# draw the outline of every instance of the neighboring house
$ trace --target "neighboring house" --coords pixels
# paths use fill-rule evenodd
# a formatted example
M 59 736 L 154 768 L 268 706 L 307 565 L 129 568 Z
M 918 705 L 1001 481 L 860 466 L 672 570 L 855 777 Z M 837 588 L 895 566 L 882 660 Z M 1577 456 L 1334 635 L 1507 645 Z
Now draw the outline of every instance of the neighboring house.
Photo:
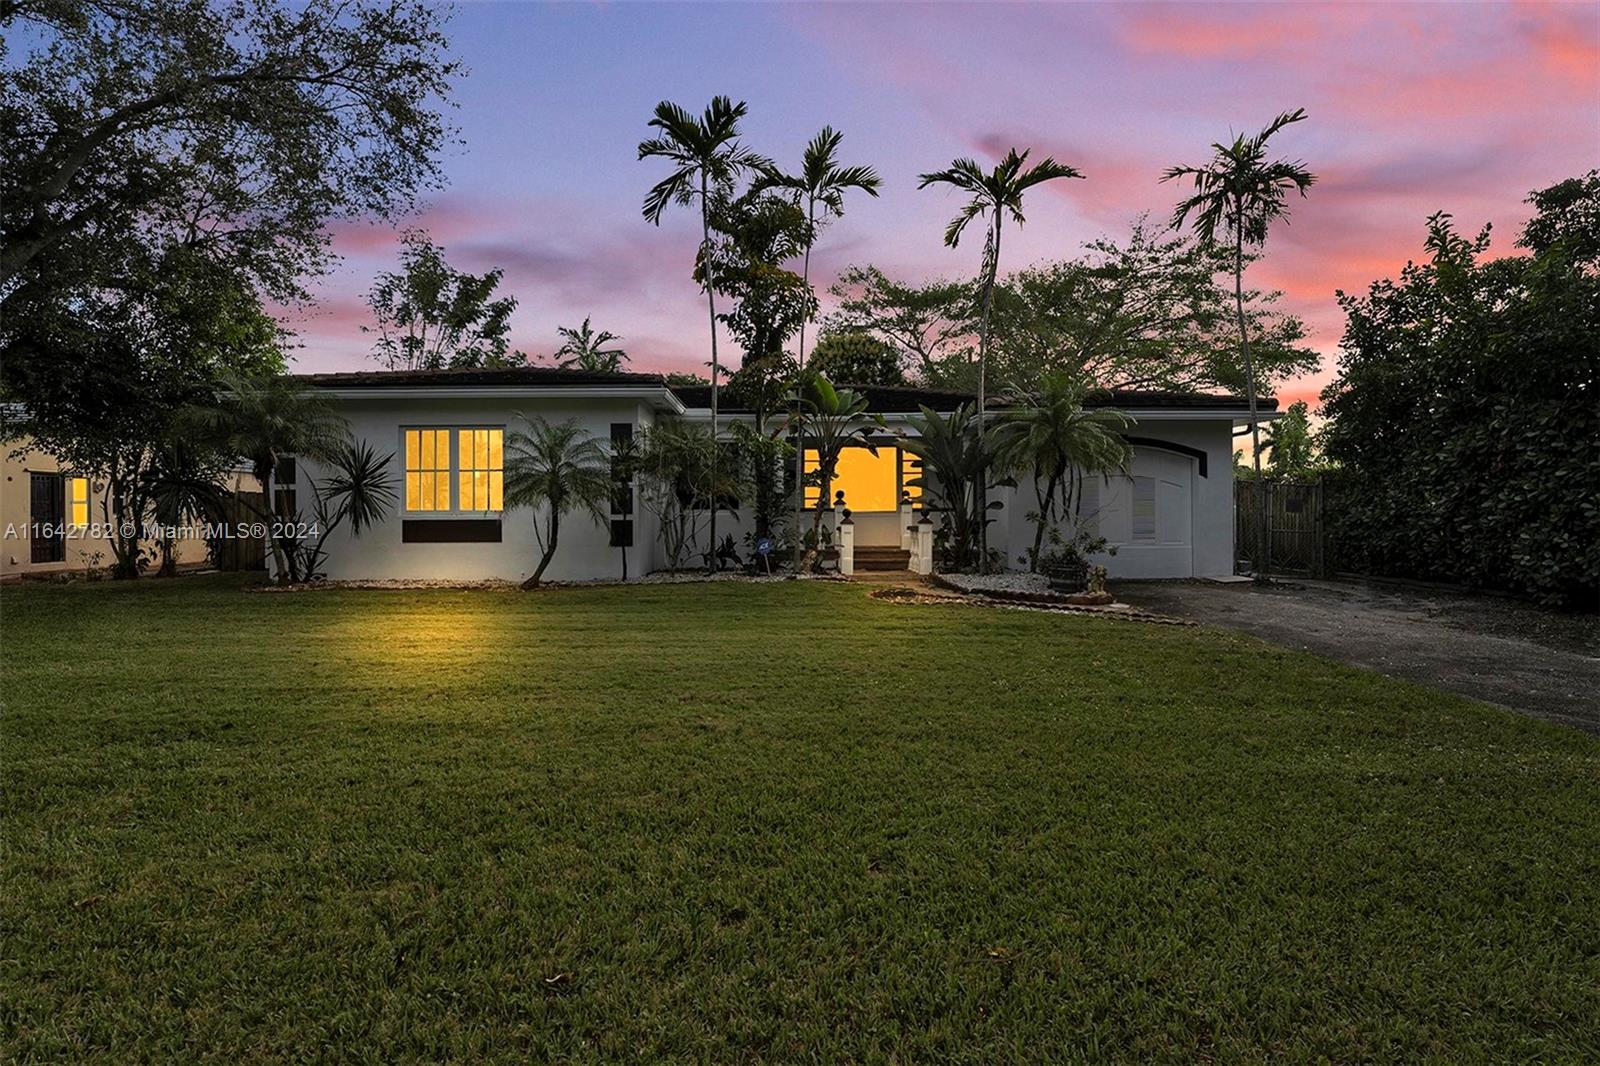
M 115 561 L 108 530 L 107 486 L 66 468 L 54 455 L 33 447 L 25 439 L 3 442 L 3 479 L 0 483 L 0 578 L 9 580 L 29 576 L 111 569 Z M 194 538 L 177 542 L 176 558 L 180 567 L 191 568 L 204 565 L 210 560 L 204 539 Z M 232 480 L 234 490 L 251 490 L 255 483 L 252 477 L 236 475 Z M 160 563 L 153 540 L 148 545 L 152 569 Z
M 521 368 L 497 370 L 366 372 L 299 376 L 300 381 L 331 396 L 357 437 L 387 455 L 401 498 L 387 521 L 353 539 L 341 529 L 330 536 L 327 576 L 334 579 L 521 580 L 531 573 L 540 555 L 531 511 L 501 512 L 503 437 L 527 413 L 553 422 L 575 417 L 588 432 L 604 440 L 642 433 L 664 417 L 709 421 L 709 387 L 669 387 L 661 375 Z M 1086 480 L 1084 519 L 1118 551 L 1101 559 L 1115 578 L 1163 578 L 1230 575 L 1234 572 L 1232 457 L 1235 430 L 1247 417 L 1240 397 L 1123 390 L 1095 397 L 1091 404 L 1120 409 L 1138 420 L 1125 434 L 1134 448 L 1129 476 Z M 857 548 L 900 548 L 902 491 L 919 472 L 915 458 L 895 445 L 920 405 L 947 412 L 972 397 L 929 389 L 865 387 L 873 411 L 887 426 L 875 442 L 878 455 L 856 448 L 841 460 L 833 488 L 843 491 L 855 523 Z M 576 513 L 563 520 L 560 548 L 545 576 L 551 580 L 613 577 L 619 573 L 617 544 L 630 546 L 630 572 L 641 573 L 665 565 L 652 516 L 631 501 L 618 500 L 608 527 Z M 1013 566 L 1032 541 L 1032 486 L 994 492 L 1002 504 L 989 538 Z M 718 533 L 732 533 L 743 555 L 753 517 L 718 515 Z M 296 488 L 305 496 L 324 473 L 306 461 L 295 465 Z M 723 426 L 750 413 L 723 407 Z

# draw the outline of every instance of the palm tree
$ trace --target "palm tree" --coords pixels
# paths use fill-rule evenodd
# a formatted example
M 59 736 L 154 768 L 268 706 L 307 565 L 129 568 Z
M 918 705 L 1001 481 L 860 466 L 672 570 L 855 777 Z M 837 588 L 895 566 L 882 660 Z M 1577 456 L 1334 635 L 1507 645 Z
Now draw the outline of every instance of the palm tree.
M 1276 132 L 1307 117 L 1304 107 L 1281 114 L 1251 139 L 1238 134 L 1230 144 L 1214 143 L 1212 159 L 1203 167 L 1176 165 L 1163 174 L 1162 182 L 1192 178 L 1195 192 L 1176 206 L 1171 223 L 1176 230 L 1193 214 L 1193 228 L 1204 243 L 1214 245 L 1220 227 L 1233 243 L 1237 323 L 1244 366 L 1255 472 L 1258 478 L 1261 472 L 1259 423 L 1255 379 L 1244 312 L 1242 292 L 1245 246 L 1263 247 L 1272 221 L 1288 218 L 1286 200 L 1289 190 L 1296 190 L 1303 196 L 1317 178 L 1299 161 L 1266 161 L 1266 142 Z M 1259 547 L 1253 560 L 1258 580 L 1267 580 L 1267 513 L 1262 508 Z
M 286 375 L 241 376 L 225 375 L 215 403 L 191 413 L 198 431 L 222 453 L 244 457 L 262 488 L 262 506 L 251 506 L 265 525 L 279 583 L 289 583 L 300 579 L 298 553 L 287 549 L 276 532 L 273 477 L 280 458 L 291 456 L 322 462 L 332 461 L 349 437 L 348 425 L 323 395 L 299 385 Z
M 621 513 L 631 516 L 634 484 L 645 458 L 640 438 L 635 436 L 611 439 L 609 460 L 613 489 L 612 513 Z M 621 576 L 625 582 L 628 577 L 628 546 L 626 542 L 620 544 L 622 571 Z
M 1059 499 L 1062 515 L 1070 513 L 1081 476 L 1126 470 L 1132 452 L 1120 432 L 1134 421 L 1122 412 L 1108 409 L 1086 410 L 1083 405 L 1087 387 L 1072 374 L 1058 371 L 1046 374 L 1036 391 L 1022 399 L 1021 405 L 1000 415 L 996 429 L 996 459 L 1004 468 L 1032 473 L 1038 509 L 1029 569 L 1036 572 L 1045 532 L 1051 525 Z
M 877 448 L 870 442 L 873 430 L 885 426 L 881 416 L 869 413 L 867 396 L 847 388 L 836 388 L 823 374 L 806 375 L 791 397 L 796 412 L 791 421 L 799 439 L 809 445 L 817 454 L 818 466 L 813 475 L 819 487 L 819 497 L 813 521 L 813 539 L 820 550 L 820 527 L 822 515 L 829 502 L 831 486 L 843 448 L 851 446 L 863 446 L 875 456 Z M 796 491 L 803 497 L 803 481 L 797 483 Z
M 537 588 L 558 547 L 562 515 L 570 511 L 585 511 L 598 524 L 604 525 L 608 519 L 613 482 L 608 455 L 602 445 L 573 418 L 554 425 L 537 416 L 521 416 L 525 429 L 508 433 L 505 440 L 505 474 L 504 503 L 507 509 L 522 507 L 546 510 L 543 529 L 535 518 L 535 532 L 543 554 L 534 573 L 521 585 L 525 589 Z
M 1077 169 L 1048 157 L 1030 169 L 1024 169 L 1030 151 L 1019 153 L 1014 148 L 987 174 L 970 158 L 957 158 L 947 170 L 920 175 L 919 189 L 936 184 L 949 185 L 972 195 L 964 209 L 948 224 L 944 239 L 946 245 L 955 249 L 966 226 L 976 217 L 986 216 L 988 223 L 981 284 L 981 318 L 976 432 L 979 438 L 979 455 L 984 454 L 983 442 L 986 418 L 986 365 L 994 287 L 997 276 L 1004 219 L 1008 215 L 1020 226 L 1024 224 L 1023 193 L 1029 188 L 1050 180 L 1084 177 Z M 978 534 L 980 570 L 987 568 L 987 521 L 979 521 Z M 987 514 L 987 473 L 978 477 L 977 496 L 979 515 Z
M 713 195 L 728 196 L 738 176 L 749 170 L 764 172 L 772 168 L 772 162 L 740 145 L 738 123 L 747 113 L 746 103 L 734 104 L 727 96 L 715 96 L 698 119 L 682 107 L 669 101 L 659 102 L 648 125 L 660 132 L 638 145 L 638 159 L 665 158 L 674 166 L 672 173 L 652 187 L 642 204 L 645 220 L 657 225 L 669 204 L 699 204 L 702 224 L 702 240 L 697 259 L 703 266 L 704 287 L 707 294 L 711 335 L 711 430 L 713 442 L 718 436 L 718 400 L 720 367 L 717 344 L 714 276 L 711 264 L 711 219 Z M 710 521 L 711 544 L 716 545 L 716 511 L 714 500 Z
M 836 158 L 843 134 L 826 125 L 811 141 L 803 154 L 800 174 L 790 176 L 772 170 L 755 183 L 756 188 L 781 188 L 793 193 L 797 204 L 804 203 L 807 225 L 807 235 L 803 260 L 802 281 L 809 292 L 809 261 L 820 223 L 842 216 L 844 208 L 844 193 L 850 189 L 858 189 L 876 198 L 882 180 L 871 166 L 842 166 Z M 806 329 L 809 314 L 801 320 L 797 364 L 804 368 Z M 802 481 L 804 446 L 796 449 L 795 464 L 796 486 Z M 797 491 L 795 503 L 796 530 L 800 525 L 803 494 Z M 802 548 L 797 535 L 795 549 L 795 565 L 799 566 Z M 820 221 L 817 212 L 819 205 L 823 209 Z
M 606 347 L 623 338 L 608 331 L 592 331 L 590 317 L 586 316 L 580 328 L 558 327 L 558 332 L 565 339 L 554 355 L 558 368 L 613 373 L 620 372 L 628 357 L 625 351 L 619 347 Z

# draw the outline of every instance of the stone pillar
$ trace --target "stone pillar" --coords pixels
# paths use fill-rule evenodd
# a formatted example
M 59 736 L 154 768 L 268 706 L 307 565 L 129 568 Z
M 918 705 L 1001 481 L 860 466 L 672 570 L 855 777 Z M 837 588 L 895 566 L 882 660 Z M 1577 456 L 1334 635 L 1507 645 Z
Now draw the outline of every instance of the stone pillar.
M 908 492 L 903 492 L 900 504 L 900 514 L 901 536 L 900 545 L 902 550 L 913 551 L 915 542 L 913 526 L 916 520 L 915 510 Z
M 933 525 L 924 507 L 915 528 L 911 568 L 917 574 L 927 576 L 933 572 Z
M 843 509 L 837 532 L 836 543 L 838 551 L 838 569 L 841 576 L 851 576 L 854 571 L 853 561 L 854 525 L 849 509 Z

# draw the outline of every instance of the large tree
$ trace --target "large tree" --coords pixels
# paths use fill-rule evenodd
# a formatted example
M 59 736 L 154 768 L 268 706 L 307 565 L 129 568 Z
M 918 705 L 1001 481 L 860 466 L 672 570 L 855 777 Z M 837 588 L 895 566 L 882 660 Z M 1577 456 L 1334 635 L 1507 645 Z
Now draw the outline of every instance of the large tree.
M 228 263 L 273 297 L 300 296 L 299 280 L 327 262 L 326 222 L 352 215 L 387 217 L 410 207 L 417 192 L 438 182 L 436 153 L 450 135 L 439 110 L 460 67 L 448 57 L 440 10 L 422 0 L 308 0 L 291 6 L 271 0 L 8 0 L 0 6 L 8 53 L 0 81 L 6 164 L 0 171 L 0 297 L 6 304 L 47 281 L 98 271 L 121 256 L 120 244 L 134 234 L 149 247 L 177 241 Z
M 373 354 L 384 365 L 393 370 L 429 370 L 504 365 L 526 361 L 522 353 L 509 353 L 509 319 L 517 304 L 516 298 L 493 296 L 503 273 L 497 269 L 478 275 L 457 270 L 444 260 L 444 251 L 419 230 L 408 230 L 402 237 L 401 270 L 379 274 L 366 299 L 378 324 Z
M 977 430 L 980 439 L 979 452 L 985 455 L 981 439 L 986 431 L 986 368 L 994 288 L 998 274 L 1004 223 L 1007 216 L 1020 227 L 1024 224 L 1023 197 L 1027 190 L 1048 181 L 1084 177 L 1077 169 L 1048 157 L 1030 168 L 1026 166 L 1030 151 L 1018 153 L 1014 147 L 987 173 L 971 158 L 957 158 L 948 169 L 921 175 L 919 188 L 943 184 L 969 194 L 969 200 L 948 225 L 944 237 L 946 245 L 954 249 L 968 224 L 980 216 L 987 220 L 986 242 L 978 286 L 980 310 L 977 397 Z M 987 522 L 979 525 L 979 567 L 987 567 Z M 986 511 L 987 476 L 978 479 L 979 513 Z
M 138 248 L 108 268 L 109 284 L 77 286 L 63 284 L 59 299 L 27 303 L 7 312 L 0 323 L 5 358 L 0 362 L 6 398 L 17 402 L 0 435 L 15 443 L 23 438 L 58 458 L 63 467 L 106 486 L 106 513 L 95 518 L 111 525 L 115 576 L 134 577 L 140 572 L 141 527 L 161 499 L 171 502 L 177 479 L 189 484 L 219 471 L 229 452 L 188 446 L 183 455 L 183 412 L 207 400 L 216 381 L 227 374 L 255 375 L 280 371 L 283 361 L 279 330 L 261 307 L 248 281 L 184 247 L 171 247 L 158 257 L 147 257 Z
M 1535 212 L 1518 243 L 1531 254 L 1488 258 L 1488 229 L 1469 239 L 1457 233 L 1448 214 L 1429 219 L 1426 261 L 1406 265 L 1398 279 L 1374 282 L 1364 294 L 1339 294 L 1348 319 L 1340 350 L 1338 376 L 1323 393 L 1323 456 L 1333 467 L 1327 487 L 1330 534 L 1340 567 L 1505 589 L 1551 603 L 1595 609 L 1600 603 L 1600 174 L 1591 172 L 1532 194 Z
M 1006 277 L 996 288 L 990 372 L 1001 389 L 1029 389 L 1047 373 L 1065 370 L 1097 388 L 1246 391 L 1246 374 L 1237 340 L 1231 250 L 1182 235 L 1154 231 L 1137 218 L 1126 240 L 1102 238 L 1088 244 L 1077 258 L 1035 265 Z M 1317 367 L 1317 354 L 1302 343 L 1306 332 L 1300 319 L 1277 309 L 1278 292 L 1243 292 L 1257 390 Z
M 1247 393 L 1254 468 L 1258 477 L 1262 468 L 1256 382 L 1244 305 L 1243 281 L 1247 247 L 1261 249 L 1274 222 L 1288 218 L 1287 197 L 1291 190 L 1304 195 L 1317 179 L 1300 161 L 1267 160 L 1267 141 L 1280 130 L 1307 118 L 1303 108 L 1281 114 L 1253 137 L 1236 136 L 1232 142 L 1212 144 L 1212 159 L 1200 166 L 1176 165 L 1163 174 L 1162 181 L 1191 181 L 1194 192 L 1175 207 L 1171 222 L 1176 230 L 1193 216 L 1193 228 L 1204 243 L 1216 245 L 1219 231 L 1232 251 L 1237 324 Z M 1267 579 L 1268 513 L 1261 508 L 1259 540 L 1262 558 L 1251 560 L 1259 581 Z
M 698 118 L 674 102 L 660 101 L 648 125 L 658 133 L 638 145 L 638 159 L 666 159 L 674 169 L 647 193 L 642 208 L 645 219 L 658 226 L 669 205 L 699 206 L 702 236 L 696 259 L 697 268 L 711 266 L 711 219 L 714 197 L 730 198 L 737 180 L 748 171 L 764 172 L 771 169 L 771 162 L 741 144 L 739 124 L 749 110 L 744 102 L 734 103 L 726 96 L 716 96 Z M 708 299 L 711 366 L 711 434 L 717 439 L 720 377 L 717 337 L 716 280 L 713 268 L 702 270 L 702 284 Z M 715 546 L 716 508 L 712 506 L 710 536 Z
M 871 333 L 860 331 L 825 332 L 819 339 L 808 362 L 808 368 L 838 382 L 854 385 L 874 385 L 897 386 L 905 383 L 899 352 L 893 345 Z
M 838 302 L 836 310 L 825 320 L 825 330 L 831 333 L 867 332 L 902 352 L 902 361 L 909 364 L 922 384 L 931 387 L 975 387 L 974 357 L 976 331 L 973 285 L 969 282 L 936 280 L 917 285 L 895 281 L 874 265 L 848 267 L 829 290 Z

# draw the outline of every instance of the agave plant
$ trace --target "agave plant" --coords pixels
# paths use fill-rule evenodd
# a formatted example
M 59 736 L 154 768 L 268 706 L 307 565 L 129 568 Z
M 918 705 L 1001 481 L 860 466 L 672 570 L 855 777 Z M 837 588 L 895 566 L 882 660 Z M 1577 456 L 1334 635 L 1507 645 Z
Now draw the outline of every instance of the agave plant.
M 332 531 L 347 524 L 353 538 L 384 520 L 397 502 L 397 482 L 390 469 L 395 457 L 393 451 L 381 457 L 368 442 L 346 440 L 337 446 L 330 461 L 332 474 L 315 486 L 314 517 L 319 536 L 306 550 L 300 570 L 308 582 L 322 576 L 322 565 L 326 558 L 325 544 Z

